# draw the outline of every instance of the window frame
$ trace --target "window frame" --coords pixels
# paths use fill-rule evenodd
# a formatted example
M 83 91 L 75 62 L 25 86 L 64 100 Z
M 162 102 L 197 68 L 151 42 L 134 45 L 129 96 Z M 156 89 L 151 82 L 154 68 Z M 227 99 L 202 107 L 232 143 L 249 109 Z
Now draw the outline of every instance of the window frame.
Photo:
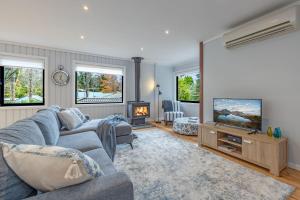
M 181 100 L 179 99 L 178 90 L 179 89 L 178 86 L 178 80 L 180 75 L 187 74 L 192 72 L 196 72 L 198 70 L 187 70 L 189 71 L 185 71 L 179 72 L 175 74 L 176 90 L 176 101 L 178 101 L 184 103 L 200 103 L 200 95 L 199 97 L 199 101 L 193 101 Z M 199 94 L 199 96 L 201 92 L 200 90 Z M 200 76 L 200 71 L 199 74 Z
M 43 61 L 44 65 L 43 72 L 43 84 L 42 82 L 43 90 L 43 94 L 42 99 L 43 97 L 43 102 L 41 103 L 16 103 L 8 104 L 4 103 L 4 92 L 5 88 L 4 73 L 4 67 L 6 66 L 1 65 L 0 68 L 0 109 L 4 109 L 6 108 L 10 109 L 17 108 L 22 108 L 22 107 L 26 108 L 35 107 L 33 108 L 41 107 L 45 107 L 47 104 L 47 98 L 46 87 L 47 79 L 46 75 L 47 67 L 47 58 L 45 57 L 26 56 L 22 55 L 10 54 L 6 53 L 1 53 L 0 57 L 1 56 L 8 56 L 17 59 L 24 58 L 30 60 L 39 60 Z
M 112 106 L 121 105 L 125 105 L 126 93 L 126 68 L 125 66 L 117 65 L 113 65 L 97 63 L 87 62 L 77 61 L 73 61 L 73 73 L 75 76 L 73 83 L 73 106 L 79 107 L 94 106 L 105 106 L 114 105 Z M 122 102 L 113 102 L 93 103 L 77 103 L 77 74 L 76 67 L 79 65 L 85 65 L 91 67 L 98 68 L 96 67 L 115 68 L 122 69 L 123 73 L 122 78 Z

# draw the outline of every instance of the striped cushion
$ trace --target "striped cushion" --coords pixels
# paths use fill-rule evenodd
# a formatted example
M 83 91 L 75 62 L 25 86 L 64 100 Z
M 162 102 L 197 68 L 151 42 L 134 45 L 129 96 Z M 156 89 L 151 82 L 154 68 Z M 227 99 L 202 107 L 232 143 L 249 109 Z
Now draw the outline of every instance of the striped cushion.
M 173 111 L 176 112 L 180 112 L 180 102 L 178 101 L 174 101 L 172 102 L 173 106 Z
M 184 113 L 182 112 L 165 112 L 164 115 L 164 120 L 169 122 L 173 122 L 176 118 L 179 118 L 184 117 Z

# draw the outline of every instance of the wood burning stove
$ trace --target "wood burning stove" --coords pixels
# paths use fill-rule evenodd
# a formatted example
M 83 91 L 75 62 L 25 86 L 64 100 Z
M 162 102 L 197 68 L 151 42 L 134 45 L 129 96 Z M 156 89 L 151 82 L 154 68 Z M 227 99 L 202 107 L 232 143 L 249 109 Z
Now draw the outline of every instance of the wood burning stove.
M 134 101 L 129 101 L 128 103 L 127 110 L 128 118 L 132 125 L 137 125 L 135 126 L 144 125 L 145 123 L 145 119 L 150 117 L 150 103 L 146 102 L 141 102 L 143 101 L 138 102 Z
M 138 126 L 145 125 L 146 121 L 147 120 L 145 119 L 150 117 L 150 104 L 149 102 L 145 102 L 140 100 L 140 67 L 141 61 L 144 59 L 141 57 L 133 57 L 132 59 L 134 60 L 135 64 L 135 101 L 128 101 L 127 104 L 127 116 L 130 123 L 134 126 Z

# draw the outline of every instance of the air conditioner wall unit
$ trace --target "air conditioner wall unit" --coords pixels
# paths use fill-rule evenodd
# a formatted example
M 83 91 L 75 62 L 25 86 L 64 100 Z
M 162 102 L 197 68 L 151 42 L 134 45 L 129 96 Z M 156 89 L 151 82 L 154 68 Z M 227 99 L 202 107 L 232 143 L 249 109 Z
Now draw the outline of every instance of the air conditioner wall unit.
M 299 29 L 300 25 L 300 4 L 292 7 L 281 10 L 276 11 L 254 20 L 235 28 L 228 32 L 223 35 L 224 43 L 225 48 L 231 48 L 255 41 L 265 39 L 271 37 L 275 35 L 281 34 Z

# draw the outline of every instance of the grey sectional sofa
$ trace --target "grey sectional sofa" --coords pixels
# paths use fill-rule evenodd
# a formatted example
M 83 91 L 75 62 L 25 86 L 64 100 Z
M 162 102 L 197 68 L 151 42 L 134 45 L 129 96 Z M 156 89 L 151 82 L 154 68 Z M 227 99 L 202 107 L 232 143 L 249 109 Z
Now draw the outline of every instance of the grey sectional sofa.
M 111 160 L 103 149 L 102 144 L 92 127 L 87 126 L 72 132 L 68 132 L 60 133 L 60 121 L 58 120 L 56 107 L 50 107 L 50 108 L 37 113 L 33 117 L 19 121 L 6 128 L 0 130 L 0 141 L 10 143 L 21 144 L 54 145 L 77 149 L 85 153 L 98 162 L 105 175 L 84 183 L 68 187 L 59 189 L 55 191 L 46 193 L 39 193 L 21 180 L 14 172 L 10 170 L 2 156 L 2 151 L 0 147 L 0 199 L 8 199 L 12 200 L 17 199 L 40 200 L 44 199 L 55 200 L 80 200 L 134 200 L 132 182 L 126 174 L 122 172 L 118 172 L 115 168 Z M 96 123 L 96 121 L 90 121 L 91 124 Z

